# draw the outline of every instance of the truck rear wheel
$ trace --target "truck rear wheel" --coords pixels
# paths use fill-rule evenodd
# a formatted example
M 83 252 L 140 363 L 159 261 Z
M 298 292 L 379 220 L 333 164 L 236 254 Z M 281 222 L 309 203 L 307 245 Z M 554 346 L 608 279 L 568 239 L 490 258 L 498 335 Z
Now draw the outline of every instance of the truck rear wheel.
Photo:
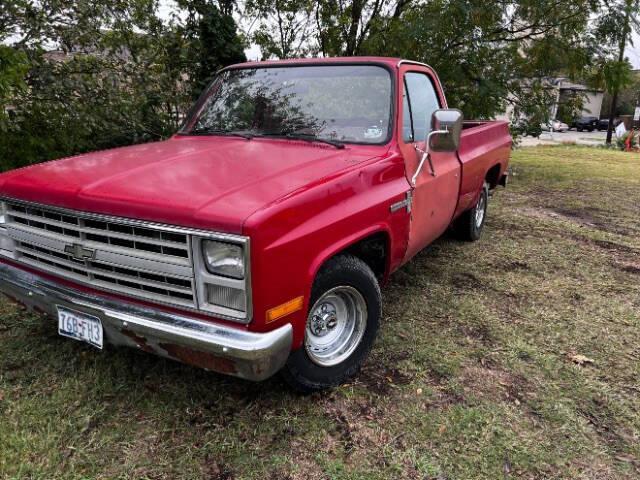
M 471 241 L 476 241 L 480 239 L 484 226 L 486 220 L 489 195 L 489 185 L 485 180 L 481 193 L 475 206 L 471 209 L 463 213 L 454 223 L 453 229 L 457 237 L 462 240 Z
M 305 331 L 304 347 L 292 352 L 282 372 L 284 379 L 297 390 L 305 393 L 321 390 L 339 385 L 356 374 L 370 351 L 378 332 L 381 314 L 381 292 L 376 278 L 369 266 L 355 256 L 347 255 L 340 255 L 328 261 L 318 274 L 312 288 L 310 306 Z

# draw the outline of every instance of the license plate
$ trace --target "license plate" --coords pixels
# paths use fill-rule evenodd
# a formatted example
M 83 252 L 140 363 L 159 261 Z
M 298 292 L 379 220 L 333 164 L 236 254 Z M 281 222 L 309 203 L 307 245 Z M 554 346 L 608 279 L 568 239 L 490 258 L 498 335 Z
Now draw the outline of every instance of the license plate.
M 80 312 L 74 311 L 63 307 L 57 306 L 58 316 L 58 330 L 60 335 L 88 343 L 100 349 L 103 349 L 103 328 L 99 318 Z

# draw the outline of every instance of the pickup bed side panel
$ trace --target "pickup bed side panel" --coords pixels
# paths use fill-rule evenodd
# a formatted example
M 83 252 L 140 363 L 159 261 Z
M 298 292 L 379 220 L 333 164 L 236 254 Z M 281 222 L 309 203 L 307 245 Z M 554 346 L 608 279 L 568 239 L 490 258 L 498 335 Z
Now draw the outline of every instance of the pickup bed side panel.
M 506 171 L 512 146 L 512 142 L 507 122 L 496 121 L 492 122 L 474 122 L 470 129 L 466 124 L 462 134 L 458 155 L 462 165 L 462 172 L 460 196 L 455 215 L 456 217 L 473 206 L 477 199 L 484 181 L 489 170 L 496 165 L 500 166 L 500 177 Z
M 337 253 L 371 235 L 380 235 L 387 241 L 388 249 L 385 276 L 398 267 L 404 255 L 408 242 L 409 212 L 404 208 L 391 212 L 390 206 L 405 199 L 409 186 L 405 176 L 402 158 L 393 153 L 384 158 L 362 164 L 333 178 L 324 178 L 300 191 L 294 192 L 285 199 L 256 212 L 245 223 L 245 232 L 252 238 L 252 274 L 254 317 L 250 329 L 254 331 L 268 331 L 291 322 L 294 332 L 293 349 L 302 345 L 310 294 L 314 279 L 322 264 Z M 303 307 L 294 313 L 267 324 L 266 311 L 303 296 Z

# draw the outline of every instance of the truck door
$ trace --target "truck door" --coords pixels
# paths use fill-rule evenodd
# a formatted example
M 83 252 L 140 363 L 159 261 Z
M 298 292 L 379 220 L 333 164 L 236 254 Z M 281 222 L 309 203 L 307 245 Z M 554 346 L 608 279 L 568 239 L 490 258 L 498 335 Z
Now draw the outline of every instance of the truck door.
M 456 152 L 439 152 L 431 154 L 431 163 L 425 162 L 417 178 L 413 194 L 409 241 L 405 261 L 409 259 L 444 233 L 452 221 L 459 195 L 461 166 Z M 402 101 L 399 118 L 401 124 L 399 144 L 405 160 L 407 177 L 410 182 L 416 171 L 423 153 L 427 149 L 426 138 L 431 129 L 431 118 L 434 111 L 440 108 L 446 108 L 445 101 L 436 89 L 434 79 L 426 69 L 406 64 L 400 72 L 401 77 Z

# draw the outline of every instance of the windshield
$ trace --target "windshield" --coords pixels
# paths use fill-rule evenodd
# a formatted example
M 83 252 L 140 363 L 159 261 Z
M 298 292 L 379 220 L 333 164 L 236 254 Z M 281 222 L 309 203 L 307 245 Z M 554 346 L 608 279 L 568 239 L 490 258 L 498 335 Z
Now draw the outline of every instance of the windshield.
M 340 66 L 297 66 L 233 69 L 223 72 L 209 89 L 202 104 L 185 124 L 181 134 L 218 134 L 243 132 L 254 135 L 311 136 L 322 139 L 344 142 L 379 144 L 387 140 L 391 122 L 392 87 L 390 73 L 383 67 L 368 65 L 344 65 Z

